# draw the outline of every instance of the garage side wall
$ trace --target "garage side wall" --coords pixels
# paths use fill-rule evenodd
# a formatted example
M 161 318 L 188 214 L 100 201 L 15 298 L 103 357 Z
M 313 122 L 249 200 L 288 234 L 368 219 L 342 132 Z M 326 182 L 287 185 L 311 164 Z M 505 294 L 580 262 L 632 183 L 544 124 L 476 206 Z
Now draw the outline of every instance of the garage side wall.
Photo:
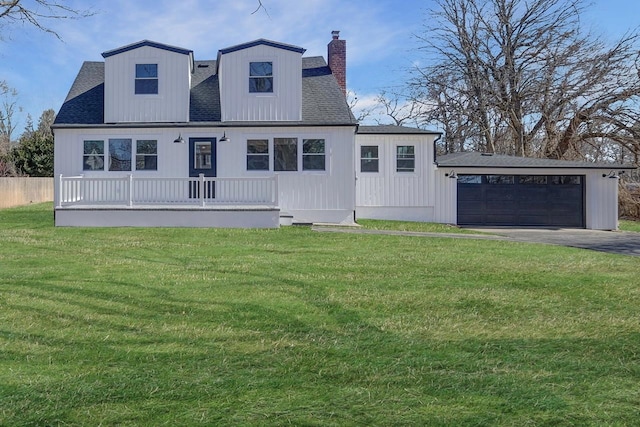
M 619 180 L 614 178 L 603 177 L 603 174 L 607 175 L 609 171 L 598 170 L 590 172 L 586 176 L 586 228 L 598 230 L 618 230 L 618 186 Z

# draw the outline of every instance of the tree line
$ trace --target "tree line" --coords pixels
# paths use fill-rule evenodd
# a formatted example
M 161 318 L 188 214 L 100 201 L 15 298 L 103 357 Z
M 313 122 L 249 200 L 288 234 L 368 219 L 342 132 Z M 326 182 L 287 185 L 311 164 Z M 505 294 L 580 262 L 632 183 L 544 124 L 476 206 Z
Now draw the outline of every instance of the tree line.
M 0 177 L 16 176 L 53 177 L 54 136 L 51 127 L 55 119 L 55 112 L 52 108 L 45 110 L 41 115 L 35 127 L 32 118 L 28 115 L 25 127 L 19 138 L 14 142 L 13 137 L 16 125 L 15 113 L 21 111 L 16 103 L 17 92 L 11 88 L 4 81 L 0 83 Z
M 16 114 L 23 112 L 17 103 L 18 93 L 6 80 L 0 80 L 0 176 L 53 176 L 53 134 L 50 127 L 55 119 L 55 112 L 51 109 L 45 110 L 41 115 L 35 127 L 31 116 L 27 116 L 27 122 L 24 130 L 18 139 L 14 141 L 17 119 Z M 34 28 L 52 35 L 61 40 L 60 35 L 48 24 L 54 21 L 85 18 L 95 14 L 91 9 L 77 9 L 71 6 L 64 0 L 38 0 L 32 1 L 10 0 L 0 2 L 0 41 L 5 41 L 1 30 L 14 26 L 20 26 L 28 28 Z
M 444 130 L 440 152 L 477 151 L 522 156 L 593 161 L 608 161 L 640 164 L 640 34 L 634 29 L 613 42 L 584 29 L 584 13 L 590 5 L 580 0 L 434 0 L 421 33 L 416 35 L 423 65 L 413 67 L 403 89 L 394 93 L 382 93 L 377 99 L 384 113 L 397 124 L 410 123 Z

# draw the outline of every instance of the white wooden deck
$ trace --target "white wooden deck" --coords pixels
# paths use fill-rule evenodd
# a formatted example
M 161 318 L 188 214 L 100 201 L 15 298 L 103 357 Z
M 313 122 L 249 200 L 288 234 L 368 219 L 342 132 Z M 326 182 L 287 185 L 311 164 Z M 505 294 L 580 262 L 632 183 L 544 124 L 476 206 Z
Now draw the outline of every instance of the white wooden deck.
M 119 227 L 124 226 L 157 227 L 275 228 L 280 224 L 280 209 L 278 205 L 277 177 L 259 178 L 207 178 L 203 176 L 196 178 L 152 178 L 130 176 L 109 178 L 79 176 L 75 177 L 58 177 L 59 193 L 55 209 L 55 222 L 57 226 Z

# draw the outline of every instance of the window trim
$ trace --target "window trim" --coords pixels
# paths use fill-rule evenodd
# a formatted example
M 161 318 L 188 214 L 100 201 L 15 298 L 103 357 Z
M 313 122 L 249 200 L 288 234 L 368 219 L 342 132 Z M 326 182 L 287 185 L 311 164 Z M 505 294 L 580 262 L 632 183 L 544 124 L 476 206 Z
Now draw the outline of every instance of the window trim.
M 326 138 L 302 138 L 301 146 L 302 150 L 301 156 L 302 155 L 300 167 L 302 172 L 326 172 L 327 168 L 326 158 L 327 150 Z M 322 141 L 323 149 L 323 153 L 305 153 L 305 141 Z M 322 169 L 311 169 L 305 168 L 305 157 L 308 158 L 318 157 L 322 157 Z
M 136 138 L 135 143 L 135 155 L 133 152 L 131 157 L 135 156 L 135 162 L 133 162 L 135 166 L 135 171 L 148 172 L 158 171 L 158 158 L 159 160 L 158 151 L 158 140 L 150 138 L 139 138 L 141 139 Z M 150 169 L 145 168 L 139 169 L 138 166 L 138 158 L 143 155 L 145 159 L 148 157 L 155 157 L 155 169 Z M 143 153 L 139 153 L 138 146 L 138 142 L 155 142 L 155 154 Z
M 159 67 L 158 63 L 148 62 L 136 62 L 134 68 L 134 92 L 133 90 L 135 96 L 157 96 L 160 94 Z M 156 92 L 138 92 L 138 87 L 137 83 L 140 81 L 156 81 Z M 138 76 L 138 66 L 148 66 L 151 65 L 155 66 L 155 77 L 149 76 Z
M 272 138 L 273 148 L 273 172 L 301 172 L 301 162 L 300 137 L 296 136 L 297 137 L 276 137 Z M 295 169 L 275 169 L 278 164 L 276 161 L 276 140 L 295 140 Z
M 276 92 L 275 76 L 276 74 L 275 66 L 276 62 L 272 59 L 265 59 L 261 60 L 254 58 L 252 58 L 256 60 L 249 60 L 247 66 L 247 71 L 248 75 L 246 80 L 248 85 L 247 89 L 247 93 L 254 96 L 273 96 Z M 271 79 L 271 91 L 251 91 L 252 87 L 251 83 L 252 79 Z M 263 76 L 261 75 L 252 76 L 252 69 L 251 64 L 255 63 L 267 63 L 271 64 L 271 74 Z
M 79 137 L 81 141 L 80 146 L 82 150 L 79 158 L 81 173 L 91 176 L 99 175 L 126 174 L 130 173 L 151 174 L 157 173 L 161 168 L 160 160 L 164 152 L 161 143 L 162 135 L 156 134 L 143 134 L 139 135 L 127 134 L 105 135 L 94 135 L 86 134 Z M 111 145 L 113 140 L 124 140 L 130 142 L 130 169 L 126 170 L 112 170 L 113 160 L 111 153 Z M 102 169 L 85 169 L 85 159 L 91 155 L 85 153 L 84 144 L 91 141 L 102 142 L 104 154 L 103 165 Z M 137 164 L 138 156 L 156 156 L 156 169 L 138 169 Z M 156 142 L 156 154 L 138 153 L 138 145 L 139 141 L 152 141 Z
M 416 157 L 417 159 L 416 152 L 416 144 L 403 143 L 395 144 L 395 173 L 403 175 L 414 174 L 416 173 L 417 166 Z M 398 149 L 401 147 L 413 147 L 413 154 L 412 158 L 407 157 L 405 158 L 400 158 L 399 156 Z M 413 166 L 411 170 L 400 170 L 398 162 L 401 160 L 413 160 Z
M 106 170 L 109 172 L 129 172 L 133 171 L 133 155 L 134 157 L 133 148 L 133 138 L 108 138 L 108 162 Z M 129 160 L 128 158 L 129 165 L 128 169 L 112 169 L 113 162 L 111 153 L 112 141 L 128 141 L 129 145 Z M 127 160 L 126 159 L 122 161 L 126 164 Z
M 83 147 L 82 164 L 82 168 L 83 172 L 97 172 L 101 171 L 104 172 L 106 164 L 105 159 L 105 139 L 83 139 Z M 86 143 L 91 142 L 98 142 L 102 143 L 102 154 L 97 153 L 95 154 L 86 154 Z M 91 169 L 86 169 L 86 161 L 87 157 L 92 157 L 92 156 L 101 158 L 102 164 L 101 168 Z
M 268 172 L 272 170 L 272 142 L 270 138 L 258 137 L 247 137 L 246 140 L 246 164 L 245 162 L 246 171 L 251 173 L 260 172 Z M 267 169 L 249 169 L 249 156 L 254 157 L 267 157 Z M 266 142 L 266 153 L 249 153 L 249 141 L 262 142 Z
M 360 152 L 359 157 L 360 161 L 359 168 L 360 168 L 359 172 L 366 174 L 373 174 L 380 173 L 380 144 L 373 145 L 369 144 L 364 144 L 360 146 Z M 362 149 L 366 147 L 375 147 L 377 152 L 377 157 L 363 157 Z M 376 160 L 376 170 L 372 171 L 362 170 L 363 161 L 371 161 Z

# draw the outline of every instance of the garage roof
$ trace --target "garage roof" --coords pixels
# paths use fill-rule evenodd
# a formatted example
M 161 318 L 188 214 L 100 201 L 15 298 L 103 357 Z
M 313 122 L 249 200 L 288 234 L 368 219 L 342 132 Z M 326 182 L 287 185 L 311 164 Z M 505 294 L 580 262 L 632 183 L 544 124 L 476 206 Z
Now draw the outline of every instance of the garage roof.
M 416 128 L 412 127 L 392 125 L 359 125 L 357 133 L 360 134 L 381 134 L 379 135 L 388 134 L 418 134 L 441 135 L 442 132 L 433 131 Z
M 489 168 L 565 168 L 588 169 L 605 169 L 630 170 L 637 169 L 632 165 L 610 163 L 598 163 L 537 158 L 518 157 L 485 153 L 469 152 L 462 152 L 458 153 L 453 153 L 436 157 L 436 162 L 437 166 L 448 167 Z

